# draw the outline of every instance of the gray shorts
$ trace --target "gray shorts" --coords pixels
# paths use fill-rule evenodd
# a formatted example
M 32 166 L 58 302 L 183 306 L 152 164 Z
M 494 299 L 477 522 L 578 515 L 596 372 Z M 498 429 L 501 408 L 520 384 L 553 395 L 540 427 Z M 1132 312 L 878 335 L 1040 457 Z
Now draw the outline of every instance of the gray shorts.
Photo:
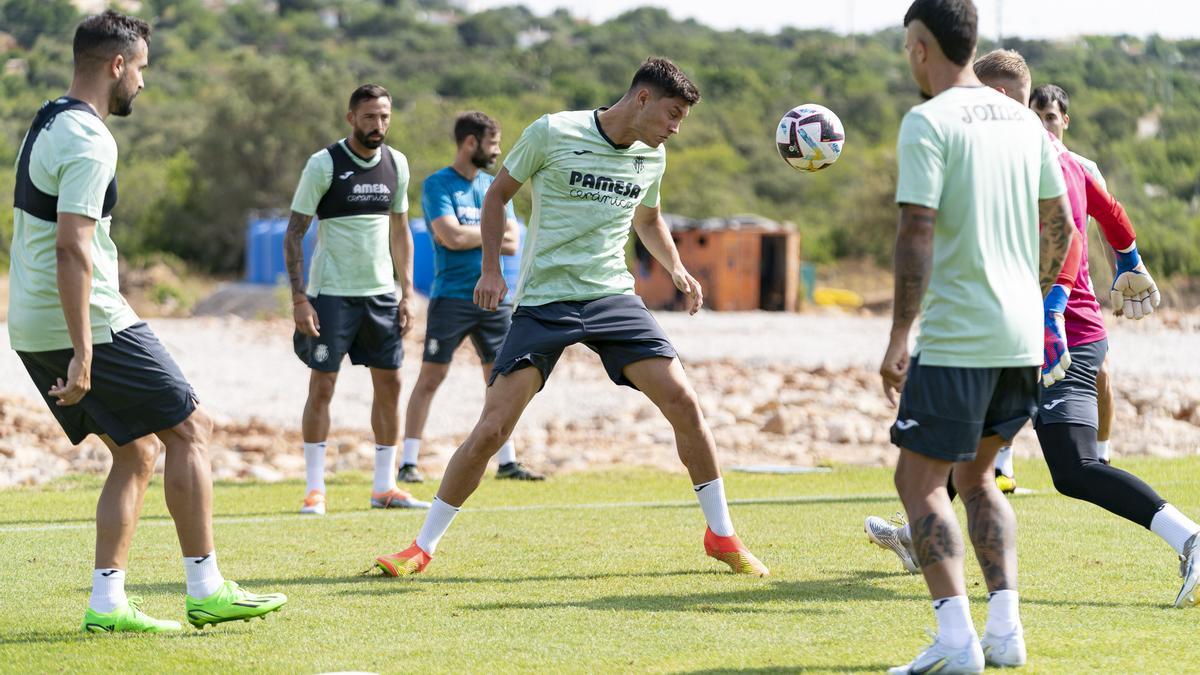
M 1064 379 L 1042 390 L 1040 403 L 1035 419 L 1035 426 L 1050 424 L 1071 424 L 1087 426 L 1098 429 L 1098 404 L 1096 384 L 1098 373 L 1108 351 L 1106 338 L 1095 342 L 1070 347 L 1071 363 Z
M 320 336 L 314 337 L 294 331 L 294 350 L 299 359 L 312 369 L 325 372 L 337 372 L 345 355 L 349 354 L 352 364 L 384 369 L 398 369 L 402 362 L 403 350 L 399 319 L 398 302 L 394 292 L 379 295 L 355 297 L 345 296 L 320 295 L 308 298 L 317 313 Z
M 198 405 L 195 393 L 175 362 L 145 322 L 141 322 L 113 334 L 112 343 L 94 345 L 91 376 L 91 390 L 74 406 L 58 406 L 57 400 L 46 393 L 59 377 L 66 381 L 68 367 L 74 353 L 72 349 L 37 352 L 17 352 L 45 401 L 73 444 L 80 444 L 88 434 L 106 435 L 118 445 L 125 445 L 143 436 L 175 427 L 192 415 Z
M 471 301 L 458 298 L 436 297 L 431 300 L 428 309 L 423 361 L 433 363 L 448 364 L 465 336 L 469 336 L 482 363 L 487 364 L 495 361 L 511 325 L 513 309 L 511 305 L 501 305 L 494 311 L 484 310 Z
M 1010 441 L 1035 413 L 1040 385 L 1040 369 L 1034 366 L 1007 368 L 964 368 L 920 365 L 918 357 L 913 357 L 901 396 L 897 419 L 891 428 L 891 440 L 895 445 L 932 458 L 953 462 L 973 461 L 981 438 L 996 435 Z
M 676 358 L 677 354 L 665 333 L 647 309 L 640 297 L 633 295 L 615 295 L 588 301 L 564 301 L 535 306 L 519 306 L 513 314 L 512 324 L 489 379 L 489 386 L 497 377 L 528 367 L 536 367 L 541 373 L 543 387 L 565 347 L 582 342 L 599 355 L 607 374 L 615 384 L 637 388 L 623 374 L 624 368 L 632 363 L 652 357 Z

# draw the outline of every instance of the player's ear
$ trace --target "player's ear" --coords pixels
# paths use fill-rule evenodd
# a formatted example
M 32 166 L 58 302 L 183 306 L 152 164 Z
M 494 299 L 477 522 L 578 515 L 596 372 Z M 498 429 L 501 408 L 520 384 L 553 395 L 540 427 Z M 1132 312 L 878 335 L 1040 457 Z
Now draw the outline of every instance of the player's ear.
M 350 109 L 346 114 L 345 118 L 347 122 L 353 126 L 354 122 L 354 110 Z
M 1063 129 L 1065 130 L 1069 128 L 1070 119 L 1069 115 L 1065 114 L 1061 117 L 1063 117 Z
M 110 76 L 119 81 L 123 77 L 126 64 L 125 54 L 119 53 L 111 58 L 110 63 Z

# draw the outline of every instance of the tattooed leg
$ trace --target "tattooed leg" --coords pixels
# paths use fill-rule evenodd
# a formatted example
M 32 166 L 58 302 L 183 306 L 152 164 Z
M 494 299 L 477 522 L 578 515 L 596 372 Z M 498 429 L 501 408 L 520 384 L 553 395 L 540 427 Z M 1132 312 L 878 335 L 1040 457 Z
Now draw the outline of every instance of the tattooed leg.
M 946 489 L 951 463 L 930 458 L 902 448 L 895 476 L 895 483 L 909 519 L 914 549 L 932 598 L 940 598 L 966 594 L 963 570 L 964 546 L 959 526 Z
M 995 454 L 1005 442 L 992 435 L 981 442 L 975 461 L 956 465 L 953 478 L 962 497 L 967 516 L 969 534 L 989 592 L 1000 590 L 1015 590 L 1017 585 L 1016 526 L 1015 514 L 1009 502 L 995 484 L 993 464 Z

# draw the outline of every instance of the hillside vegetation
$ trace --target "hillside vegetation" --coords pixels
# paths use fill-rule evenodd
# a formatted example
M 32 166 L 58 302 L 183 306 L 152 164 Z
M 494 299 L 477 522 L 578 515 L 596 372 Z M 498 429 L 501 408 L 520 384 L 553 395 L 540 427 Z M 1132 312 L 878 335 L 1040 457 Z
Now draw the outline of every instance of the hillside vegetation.
M 564 12 L 540 18 L 520 6 L 467 14 L 439 2 L 423 0 L 304 0 L 203 2 L 199 0 L 145 0 L 138 11 L 155 25 L 145 89 L 131 118 L 109 120 L 121 148 L 121 195 L 113 233 L 126 256 L 171 253 L 208 272 L 231 273 L 241 268 L 245 221 L 256 210 L 286 208 L 306 157 L 346 132 L 343 116 L 349 93 L 360 82 L 378 82 L 394 93 L 395 115 L 389 141 L 408 155 L 413 170 L 413 215 L 419 215 L 419 180 L 451 160 L 451 120 L 459 110 L 482 109 L 502 121 L 507 149 L 526 125 L 547 111 L 596 107 L 616 100 L 641 59 L 656 53 L 675 59 L 698 83 L 704 97 L 671 144 L 663 197 L 666 210 L 697 218 L 751 212 L 797 223 L 805 237 L 805 256 L 822 263 L 852 256 L 888 262 L 894 233 L 895 136 L 901 116 L 920 99 L 906 69 L 900 28 L 855 37 L 787 29 L 775 35 L 712 28 L 653 9 L 638 9 L 598 25 L 580 23 Z M 1057 82 L 1073 95 L 1068 145 L 1099 163 L 1113 191 L 1131 211 L 1144 253 L 1160 277 L 1200 275 L 1200 41 L 1091 37 L 1065 42 L 1006 40 L 1029 59 L 1036 83 Z M 68 0 L 0 0 L 0 141 L 0 247 L 10 240 L 12 168 L 22 135 L 41 101 L 66 91 L 71 73 L 70 36 L 79 17 Z M 837 111 L 847 128 L 847 149 L 837 166 L 815 175 L 798 175 L 776 157 L 773 124 L 790 107 L 811 100 Z M 518 212 L 528 215 L 528 193 L 518 197 Z

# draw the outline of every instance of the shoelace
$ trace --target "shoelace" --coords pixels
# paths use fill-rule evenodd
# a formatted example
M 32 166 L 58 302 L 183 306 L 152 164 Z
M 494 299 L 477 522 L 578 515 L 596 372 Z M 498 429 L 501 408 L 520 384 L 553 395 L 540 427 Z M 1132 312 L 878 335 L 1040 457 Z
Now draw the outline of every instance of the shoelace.
M 129 606 L 134 612 L 135 614 L 141 612 L 141 606 L 143 603 L 143 599 L 138 596 L 127 597 L 127 602 Z
M 904 514 L 900 511 L 896 511 L 890 518 L 890 522 L 896 526 L 901 528 L 907 525 L 907 520 Z

